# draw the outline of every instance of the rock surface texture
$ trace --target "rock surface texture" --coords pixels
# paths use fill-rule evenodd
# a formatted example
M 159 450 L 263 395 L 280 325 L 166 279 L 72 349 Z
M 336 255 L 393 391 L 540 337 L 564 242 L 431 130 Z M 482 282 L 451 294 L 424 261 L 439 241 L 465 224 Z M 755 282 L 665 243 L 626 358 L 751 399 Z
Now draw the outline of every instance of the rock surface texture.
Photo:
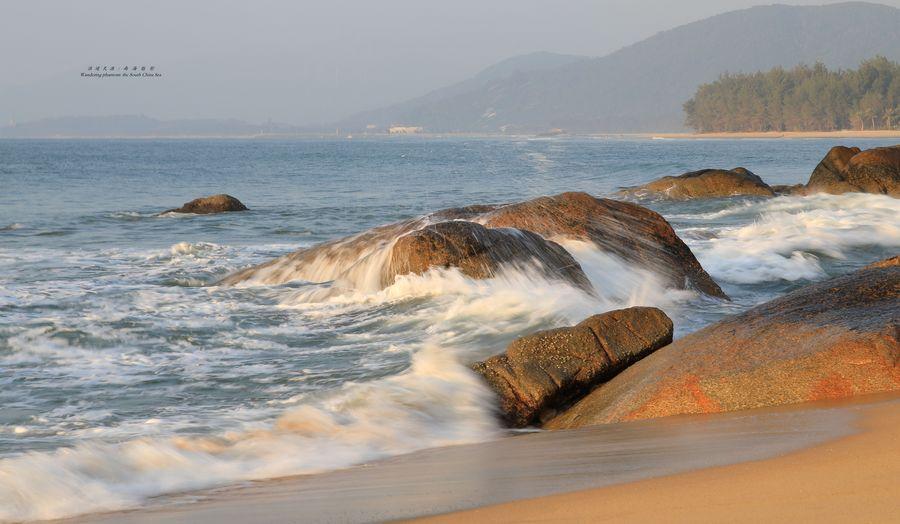
M 641 186 L 624 190 L 623 194 L 641 197 L 647 196 L 657 198 L 680 200 L 737 196 L 753 196 L 770 197 L 775 196 L 774 190 L 758 176 L 744 168 L 739 167 L 730 170 L 714 169 L 708 169 L 686 173 L 679 176 L 667 176 Z
M 248 208 L 236 198 L 226 194 L 220 194 L 196 199 L 186 203 L 182 207 L 165 211 L 167 212 L 201 214 L 210 214 L 228 212 L 246 211 Z
M 548 422 L 544 427 L 558 429 L 690 413 L 721 412 L 897 390 L 900 386 L 900 258 L 894 257 L 847 275 L 809 286 L 693 333 L 653 353 L 592 392 L 568 410 Z
M 806 186 L 794 191 L 794 193 L 805 194 L 823 193 L 840 194 L 851 192 L 859 192 L 889 195 L 900 199 L 900 145 L 877 148 L 862 151 L 858 148 L 850 148 L 839 146 L 832 148 L 814 170 Z
M 429 225 L 399 237 L 391 250 L 390 261 L 386 269 L 386 281 L 392 281 L 398 275 L 411 274 L 421 274 L 433 268 L 457 268 L 464 274 L 475 279 L 485 279 L 494 276 L 502 266 L 536 268 L 549 278 L 567 281 L 585 290 L 592 290 L 592 286 L 578 263 L 563 247 L 532 232 L 509 228 L 490 229 L 476 223 L 458 220 Z
M 582 192 L 571 192 L 498 207 L 493 211 L 484 213 L 476 220 L 490 227 L 512 227 L 532 231 L 546 238 L 554 240 L 572 239 L 591 243 L 629 263 L 649 270 L 665 278 L 669 286 L 680 289 L 692 288 L 714 297 L 728 298 L 716 282 L 707 274 L 689 248 L 677 235 L 669 223 L 658 213 L 633 203 L 597 198 Z
M 672 321 L 658 308 L 634 307 L 593 316 L 572 327 L 547 330 L 518 338 L 509 345 L 505 353 L 473 365 L 473 369 L 483 377 L 498 397 L 501 416 L 509 426 L 522 427 L 543 421 L 589 392 L 598 384 L 608 380 L 636 361 L 671 342 L 673 331 Z
M 728 297 L 700 265 L 695 256 L 662 216 L 637 204 L 593 197 L 585 193 L 564 193 L 508 205 L 480 205 L 444 210 L 422 217 L 375 228 L 353 236 L 313 246 L 229 276 L 219 282 L 226 285 L 247 282 L 273 285 L 295 280 L 322 282 L 346 278 L 358 283 L 364 278 L 370 287 L 384 287 L 391 284 L 395 276 L 404 272 L 418 272 L 425 267 L 461 267 L 466 274 L 474 278 L 484 278 L 494 273 L 475 269 L 474 246 L 480 243 L 501 251 L 513 243 L 541 246 L 532 258 L 539 262 L 550 260 L 551 274 L 560 274 L 577 284 L 582 278 L 581 269 L 566 270 L 557 242 L 572 240 L 593 243 L 600 249 L 626 262 L 660 275 L 667 286 L 679 289 L 691 288 L 715 297 Z M 495 267 L 503 258 L 521 264 L 526 258 L 479 251 L 483 267 Z M 488 233 L 504 229 L 518 230 L 516 240 L 508 233 Z M 464 220 L 468 225 L 451 225 Z M 535 235 L 549 242 L 541 244 Z

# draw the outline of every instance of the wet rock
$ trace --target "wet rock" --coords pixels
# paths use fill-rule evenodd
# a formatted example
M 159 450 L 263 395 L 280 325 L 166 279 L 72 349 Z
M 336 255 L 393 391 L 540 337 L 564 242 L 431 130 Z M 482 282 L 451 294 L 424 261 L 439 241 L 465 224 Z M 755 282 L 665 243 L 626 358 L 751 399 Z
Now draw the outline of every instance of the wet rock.
M 895 257 L 850 274 L 809 286 L 693 333 L 653 353 L 592 392 L 568 410 L 548 422 L 545 427 L 555 429 L 690 413 L 722 412 L 807 401 L 838 398 L 900 389 L 900 257 Z
M 770 197 L 775 196 L 774 190 L 758 176 L 744 168 L 739 167 L 731 170 L 713 169 L 708 169 L 686 173 L 679 176 L 667 176 L 638 187 L 626 189 L 622 194 L 642 197 L 646 196 L 675 200 L 681 200 L 738 196 L 753 196 Z
M 534 233 L 510 228 L 489 229 L 480 224 L 464 221 L 449 221 L 430 225 L 403 235 L 394 244 L 385 276 L 386 282 L 392 282 L 397 275 L 421 274 L 433 268 L 457 268 L 464 274 L 475 279 L 484 279 L 492 277 L 503 267 L 538 268 L 546 277 L 567 281 L 585 290 L 593 291 L 590 282 L 575 259 L 561 246 Z
M 727 295 L 701 266 L 689 248 L 677 235 L 671 226 L 661 215 L 637 204 L 609 199 L 599 199 L 582 192 L 570 192 L 499 207 L 474 219 L 490 227 L 511 227 L 532 231 L 551 240 L 573 239 L 593 243 L 601 249 L 639 267 L 650 270 L 666 279 L 666 284 L 677 289 L 692 288 L 712 296 L 727 299 Z
M 805 194 L 823 193 L 840 194 L 851 192 L 860 192 L 890 195 L 894 197 L 900 197 L 900 145 L 896 146 L 877 148 L 861 151 L 857 147 L 851 148 L 841 146 L 833 147 L 814 170 L 807 185 L 800 193 Z
M 690 250 L 661 215 L 635 204 L 605 199 L 598 199 L 584 193 L 566 193 L 507 205 L 481 205 L 443 210 L 430 215 L 378 227 L 359 234 L 313 246 L 228 276 L 219 284 L 230 285 L 246 282 L 271 285 L 297 280 L 316 282 L 339 281 L 355 287 L 376 290 L 391 284 L 401 267 L 398 262 L 390 267 L 392 245 L 408 234 L 436 224 L 461 220 L 478 223 L 489 229 L 511 228 L 534 233 L 552 242 L 569 239 L 591 242 L 601 249 L 625 261 L 660 275 L 668 286 L 679 289 L 692 288 L 716 297 L 727 298 L 724 292 L 703 269 Z M 402 241 L 409 244 L 414 238 L 423 249 L 428 246 L 427 238 L 437 238 L 434 231 Z M 447 254 L 446 262 L 452 266 L 453 259 Z M 550 250 L 555 251 L 559 246 L 552 244 Z
M 220 194 L 196 199 L 186 203 L 182 207 L 165 211 L 167 212 L 201 214 L 211 214 L 229 212 L 245 211 L 249 209 L 236 198 L 226 194 Z
M 473 369 L 483 377 L 498 397 L 501 416 L 507 424 L 514 427 L 523 427 L 540 422 L 589 392 L 595 385 L 610 379 L 628 366 L 672 341 L 673 325 L 671 321 L 659 308 L 636 307 L 593 316 L 572 327 L 542 331 L 516 339 L 508 347 L 505 353 L 473 365 Z

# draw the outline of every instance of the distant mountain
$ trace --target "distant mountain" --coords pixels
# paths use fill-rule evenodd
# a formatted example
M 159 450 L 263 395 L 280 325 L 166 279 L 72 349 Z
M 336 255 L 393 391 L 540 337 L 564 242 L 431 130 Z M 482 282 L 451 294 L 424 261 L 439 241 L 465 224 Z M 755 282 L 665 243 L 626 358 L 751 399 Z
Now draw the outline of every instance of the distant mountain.
M 540 132 L 559 127 L 572 132 L 635 132 L 676 131 L 684 129 L 683 103 L 690 98 L 699 85 L 716 80 L 723 72 L 747 73 L 820 61 L 830 68 L 852 68 L 877 55 L 900 61 L 900 9 L 876 4 L 853 2 L 823 6 L 799 6 L 771 5 L 730 12 L 666 31 L 606 56 L 592 59 L 545 54 L 529 55 L 500 63 L 471 79 L 405 103 L 359 114 L 338 124 L 344 129 L 396 125 L 421 126 L 431 132 Z
M 207 119 L 159 120 L 140 115 L 121 115 L 117 116 L 83 117 L 66 117 L 46 119 L 0 127 L 0 138 L 97 137 L 188 137 L 251 136 L 281 134 L 296 134 L 300 132 L 299 128 L 277 123 L 254 124 L 232 119 Z

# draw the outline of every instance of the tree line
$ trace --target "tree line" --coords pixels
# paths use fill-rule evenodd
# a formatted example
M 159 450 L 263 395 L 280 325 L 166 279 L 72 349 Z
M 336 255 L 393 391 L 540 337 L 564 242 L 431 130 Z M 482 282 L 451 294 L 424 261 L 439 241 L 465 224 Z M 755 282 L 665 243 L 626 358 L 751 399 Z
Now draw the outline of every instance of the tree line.
M 857 70 L 830 70 L 821 63 L 811 66 L 801 65 L 788 70 L 778 67 L 769 71 L 750 74 L 724 74 L 716 81 L 700 86 L 692 99 L 684 104 L 687 125 L 699 132 L 828 131 L 850 129 L 895 129 L 900 127 L 900 65 L 880 56 L 861 63 Z

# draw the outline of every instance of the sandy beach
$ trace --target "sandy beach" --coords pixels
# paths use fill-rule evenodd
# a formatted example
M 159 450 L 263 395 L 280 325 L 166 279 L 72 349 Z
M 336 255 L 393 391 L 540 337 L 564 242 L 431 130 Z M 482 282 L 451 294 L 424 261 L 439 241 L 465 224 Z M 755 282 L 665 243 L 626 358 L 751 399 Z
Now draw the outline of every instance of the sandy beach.
M 776 458 L 700 470 L 688 473 L 562 495 L 533 499 L 418 520 L 427 523 L 480 522 L 648 522 L 658 520 L 664 514 L 666 522 L 888 522 L 896 519 L 900 489 L 896 482 L 900 475 L 900 454 L 897 447 L 897 436 L 900 431 L 900 402 L 869 405 L 863 409 L 860 433 Z
M 900 130 L 873 130 L 869 131 L 853 130 L 842 130 L 838 131 L 768 132 L 728 132 L 706 133 L 643 133 L 637 136 L 645 138 L 684 139 L 877 139 L 900 138 Z
M 900 395 L 876 395 L 851 401 L 818 403 L 713 415 L 676 417 L 564 431 L 529 433 L 480 444 L 433 449 L 335 472 L 253 483 L 249 485 L 159 498 L 145 509 L 86 516 L 66 521 L 79 523 L 346 522 L 388 521 L 438 515 L 425 521 L 447 522 L 628 521 L 647 521 L 665 512 L 668 520 L 692 521 L 759 520 L 767 517 L 844 520 L 883 521 L 897 499 L 900 462 L 894 439 L 900 426 Z

